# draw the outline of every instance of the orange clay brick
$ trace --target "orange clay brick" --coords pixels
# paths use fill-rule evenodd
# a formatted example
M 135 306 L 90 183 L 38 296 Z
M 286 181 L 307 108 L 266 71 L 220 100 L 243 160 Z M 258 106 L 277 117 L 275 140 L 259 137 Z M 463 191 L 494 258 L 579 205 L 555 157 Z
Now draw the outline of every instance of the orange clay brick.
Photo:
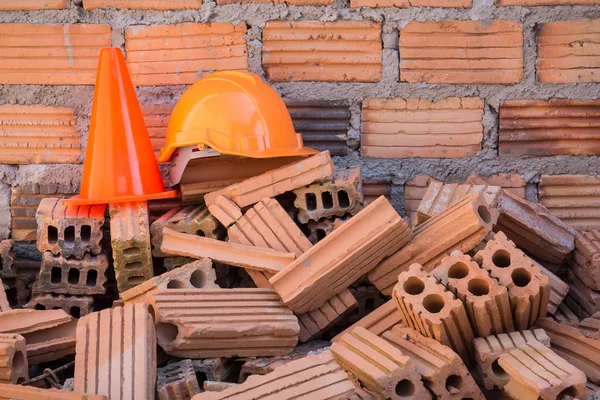
M 401 158 L 421 157 L 426 158 L 456 158 L 474 156 L 480 151 L 483 135 L 482 120 L 485 102 L 479 98 L 448 98 L 434 103 L 424 99 L 405 99 L 401 98 L 387 99 L 370 98 L 363 102 L 361 117 L 361 154 L 368 157 Z
M 18 11 L 23 10 L 35 10 L 58 9 L 63 9 L 68 8 L 70 3 L 69 0 L 14 0 L 10 1 L 0 2 L 0 10 L 14 10 Z
M 432 183 L 441 184 L 444 183 L 427 175 L 418 175 L 404 184 L 404 194 L 405 214 L 411 221 L 415 225 L 418 208 L 429 187 Z
M 202 4 L 202 0 L 84 0 L 83 5 L 85 10 L 107 7 L 136 9 L 157 10 L 168 10 L 199 9 Z
M 401 313 L 405 324 L 418 331 L 425 336 L 433 338 L 450 347 L 459 355 L 469 368 L 472 364 L 470 350 L 471 342 L 474 336 L 464 304 L 448 291 L 431 276 L 424 272 L 421 265 L 415 263 L 398 276 L 398 283 L 394 288 L 392 295 L 395 302 Z
M 361 327 L 356 327 L 350 332 L 344 334 L 338 341 L 331 345 L 330 350 L 336 360 L 340 366 L 360 381 L 364 387 L 386 399 L 399 400 L 409 397 L 420 399 L 431 399 L 431 394 L 425 389 L 415 365 L 414 361 L 400 350 L 383 339 Z
M 485 336 L 514 331 L 514 327 L 510 301 L 506 287 L 502 286 L 483 269 L 467 255 L 459 251 L 453 251 L 450 256 L 444 258 L 439 266 L 433 270 L 434 277 L 464 303 L 472 326 L 476 336 Z
M 553 99 L 549 100 L 512 100 L 501 103 L 500 114 L 499 150 L 500 154 L 533 156 L 573 155 L 597 155 L 600 151 L 600 143 L 598 136 L 597 119 L 600 115 L 600 101 L 578 101 L 563 99 Z
M 160 155 L 160 149 L 165 147 L 167 127 L 173 109 L 173 105 L 155 104 L 143 104 L 141 107 L 148 133 L 156 156 Z
M 4 57 L 0 63 L 0 84 L 92 85 L 95 83 L 95 77 L 97 66 L 97 58 L 102 48 L 111 47 L 111 29 L 109 25 L 93 24 L 66 24 L 62 25 L 44 24 L 39 25 L 18 23 L 5 23 L 0 25 L 0 53 Z
M 573 271 L 572 269 L 567 270 L 567 275 L 570 287 L 568 295 L 565 297 L 564 301 L 571 310 L 580 318 L 587 318 L 600 311 L 600 291 L 596 291 L 587 286 Z
M 41 293 L 37 292 L 37 287 L 34 287 L 32 298 L 26 306 L 28 308 L 39 310 L 46 310 L 61 309 L 63 310 L 75 318 L 86 315 L 95 310 L 93 304 L 94 299 L 92 296 L 68 295 L 49 293 Z
M 362 327 L 379 336 L 383 335 L 383 333 L 389 331 L 393 326 L 402 324 L 402 315 L 400 311 L 397 307 L 395 301 L 392 299 L 382 305 L 339 334 L 331 340 L 335 342 L 339 340 L 343 334 L 350 332 L 356 327 Z
M 26 353 L 25 339 L 20 334 L 0 334 L 0 383 L 9 384 L 11 383 L 18 384 L 28 379 L 28 365 Z
M 247 70 L 247 55 L 245 35 L 246 31 L 246 23 L 241 23 L 236 26 L 230 23 L 211 22 L 206 24 L 191 23 L 179 25 L 161 25 L 133 26 L 128 28 L 125 34 L 125 45 L 128 68 L 134 84 L 142 86 L 184 84 L 192 84 L 209 73 L 222 70 Z
M 502 389 L 509 382 L 509 377 L 499 365 L 498 360 L 501 355 L 511 351 L 530 341 L 537 341 L 549 347 L 550 345 L 550 339 L 543 329 L 533 329 L 519 332 L 514 332 L 506 333 L 484 337 L 475 338 L 473 342 L 473 349 L 477 365 L 477 369 L 486 389 L 491 390 L 495 388 Z
M 505 392 L 512 398 L 524 400 L 535 400 L 539 399 L 548 400 L 559 399 L 566 395 L 578 398 L 586 393 L 585 384 L 587 380 L 583 372 L 559 356 L 550 349 L 537 341 L 531 341 L 510 352 L 500 356 L 498 363 L 511 378 L 504 388 Z
M 496 6 L 548 6 L 571 5 L 596 5 L 600 4 L 600 0 L 495 0 Z
M 403 247 L 395 253 L 382 261 L 369 273 L 368 278 L 384 295 L 391 295 L 393 287 L 397 282 L 398 274 L 408 269 L 411 264 L 416 263 L 422 264 L 426 271 L 430 271 L 445 257 L 455 250 L 459 250 L 466 253 L 479 244 L 491 230 L 497 215 L 496 211 L 487 204 L 480 193 L 472 193 L 419 226 L 413 231 L 414 237 Z
M 568 225 L 580 231 L 590 231 L 596 229 L 600 229 L 600 177 L 595 175 L 541 175 L 538 191 L 539 201 L 553 215 L 559 218 Z
M 295 312 L 302 313 L 318 308 L 327 300 L 347 287 L 369 271 L 385 257 L 391 255 L 410 240 L 411 234 L 409 227 L 384 197 L 380 197 L 304 253 L 288 266 L 271 278 L 270 282 L 286 304 Z
M 521 24 L 517 22 L 498 20 L 486 25 L 476 21 L 420 22 L 411 22 L 400 30 L 400 79 L 405 82 L 450 83 L 512 84 L 520 82 L 523 77 L 523 56 L 522 51 L 523 37 Z
M 284 355 L 292 351 L 298 341 L 299 327 L 297 317 L 283 304 L 275 291 L 271 289 L 243 288 L 239 289 L 172 289 L 153 291 L 147 294 L 146 302 L 156 324 L 158 343 L 169 355 L 183 358 L 248 357 Z
M 14 105 L 6 104 L 0 106 L 0 151 L 0 162 L 7 164 L 74 163 L 80 163 L 81 148 L 78 131 L 75 126 L 76 122 L 71 108 L 60 108 L 41 105 Z
M 383 196 L 389 200 L 390 200 L 391 196 L 391 182 L 384 180 L 363 180 L 362 186 L 363 200 L 364 205 L 367 205 L 374 201 L 381 196 Z
M 67 390 L 49 389 L 44 389 L 31 386 L 16 385 L 0 383 L 0 400 L 10 400 L 14 399 L 31 400 L 108 400 L 106 396 L 80 393 Z
M 541 24 L 540 28 L 536 30 L 536 36 L 538 48 L 536 66 L 538 80 L 542 83 L 563 83 L 600 82 L 600 72 L 598 68 L 600 57 L 600 51 L 596 45 L 600 37 L 600 19 L 594 20 L 568 21 L 553 22 Z
M 501 173 L 483 177 L 473 173 L 462 183 L 466 184 L 479 185 L 500 186 L 503 190 L 511 193 L 518 197 L 522 198 L 526 198 L 526 181 L 521 175 L 506 173 Z
M 77 348 L 75 362 L 75 371 L 74 390 L 85 393 L 106 395 L 111 399 L 127 400 L 148 399 L 154 398 L 156 382 L 156 342 L 155 331 L 151 317 L 144 303 L 140 303 L 102 310 L 80 319 L 77 325 Z
M 325 6 L 329 4 L 333 4 L 333 0 L 217 0 L 217 5 L 230 4 L 237 4 L 260 3 L 269 3 L 290 5 L 303 6 L 310 6 L 308 5 L 317 6 Z
M 562 324 L 571 326 L 578 327 L 580 323 L 579 318 L 575 314 L 564 301 L 558 306 L 556 312 L 552 315 L 546 316 L 554 321 Z
M 600 312 L 598 312 L 588 318 L 583 319 L 578 326 L 578 328 L 584 336 L 595 339 L 600 341 Z
M 0 279 L 0 313 L 5 312 L 11 310 L 6 293 L 6 290 L 9 288 L 3 284 L 2 279 Z
M 517 330 L 529 329 L 537 319 L 546 316 L 551 290 L 549 279 L 533 262 L 530 258 L 517 248 L 513 242 L 509 240 L 503 232 L 497 232 L 492 240 L 488 241 L 484 249 L 477 252 L 473 259 L 493 277 L 497 279 L 501 285 L 507 287 L 514 320 L 514 325 Z
M 358 306 L 357 300 L 347 288 L 345 290 L 329 299 L 319 308 L 297 316 L 300 326 L 299 341 L 303 343 L 308 341 L 328 329 L 352 311 Z
M 350 4 L 352 8 L 361 7 L 369 7 L 373 8 L 390 7 L 406 8 L 411 7 L 432 7 L 455 8 L 471 8 L 472 4 L 472 0 L 351 0 Z
M 263 30 L 262 62 L 269 81 L 323 81 L 346 82 L 376 82 L 381 79 L 382 61 L 381 23 L 350 21 L 322 22 L 316 21 L 269 21 Z
M 589 287 L 594 290 L 600 290 L 600 231 L 596 230 L 579 232 L 575 241 L 576 245 L 573 257 L 568 261 L 574 274 L 580 279 Z
M 399 349 L 413 360 L 426 388 L 438 399 L 459 400 L 463 399 L 484 400 L 484 396 L 460 358 L 452 349 L 431 338 L 425 337 L 415 330 L 407 327 L 395 326 L 389 331 L 383 333 L 382 338 Z
M 231 200 L 221 194 L 215 199 L 215 203 L 209 206 L 208 210 L 213 217 L 217 220 L 225 227 L 229 227 L 237 221 L 242 215 L 241 209 Z

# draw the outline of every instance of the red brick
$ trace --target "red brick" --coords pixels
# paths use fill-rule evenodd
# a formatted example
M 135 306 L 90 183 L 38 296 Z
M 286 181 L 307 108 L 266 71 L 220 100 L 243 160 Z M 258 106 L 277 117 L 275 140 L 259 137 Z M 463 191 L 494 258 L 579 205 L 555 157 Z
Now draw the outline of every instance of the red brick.
M 343 334 L 347 333 L 352 331 L 354 327 L 360 326 L 377 335 L 380 336 L 384 333 L 392 329 L 393 326 L 398 325 L 402 325 L 402 315 L 400 311 L 397 307 L 395 301 L 392 299 L 387 302 L 368 314 L 357 322 L 333 338 L 332 341 L 334 342 L 339 340 Z
M 381 196 L 385 196 L 389 201 L 391 197 L 392 186 L 391 182 L 383 180 L 363 180 L 362 186 L 363 198 L 364 205 L 367 205 L 374 201 Z
M 0 383 L 12 383 L 17 384 L 28 379 L 28 365 L 26 353 L 26 346 L 25 339 L 20 334 L 0 334 Z
M 41 105 L 14 105 L 6 104 L 0 106 L 0 125 L 2 129 L 0 133 L 0 162 L 7 164 L 72 163 L 80 163 L 79 158 L 81 154 L 79 134 L 75 126 L 76 122 L 71 108 L 60 108 Z
M 0 3 L 0 10 L 35 10 L 58 9 L 69 8 L 70 0 L 12 0 Z
M 600 232 L 597 230 L 579 232 L 575 241 L 576 246 L 573 255 L 569 261 L 572 272 L 576 275 L 591 289 L 600 291 Z
M 4 285 L 2 281 L 2 279 L 0 279 L 0 313 L 5 312 L 11 310 L 11 308 L 6 295 L 6 291 L 8 288 L 8 286 Z
M 269 81 L 334 81 L 357 82 L 376 82 L 381 79 L 382 61 L 381 23 L 349 21 L 330 22 L 308 21 L 269 21 L 263 31 L 263 66 Z
M 510 84 L 520 82 L 523 77 L 523 61 L 522 46 L 523 42 L 522 27 L 518 22 L 498 20 L 486 25 L 476 21 L 420 22 L 412 22 L 400 30 L 400 77 L 403 82 L 452 83 Z
M 168 10 L 199 9 L 202 4 L 202 0 L 84 0 L 83 5 L 85 10 L 107 7 L 136 9 L 159 10 Z
M 269 3 L 290 5 L 301 6 L 325 6 L 331 4 L 333 4 L 334 0 L 217 0 L 217 4 L 221 5 L 226 4 L 237 4 L 260 3 Z
M 596 5 L 600 4 L 600 0 L 495 0 L 496 6 L 548 6 L 571 5 Z
M 357 307 L 357 301 L 349 290 L 345 290 L 329 299 L 320 308 L 297 316 L 300 326 L 299 341 L 303 343 L 324 332 L 334 325 Z
M 161 25 L 133 26 L 128 28 L 125 35 L 125 46 L 127 54 L 127 63 L 134 85 L 157 85 L 192 84 L 210 72 L 225 70 L 247 70 L 247 55 L 245 35 L 246 31 L 246 23 L 241 23 L 236 26 L 230 23 L 211 22 L 206 24 L 193 23 L 178 25 Z
M 93 24 L 72 24 L 56 25 L 48 24 L 40 25 L 17 23 L 0 24 L 0 52 L 4 57 L 0 65 L 0 84 L 90 85 L 94 84 L 97 66 L 97 58 L 102 48 L 111 47 L 111 29 L 109 25 Z
M 538 80 L 542 83 L 563 83 L 600 82 L 600 51 L 596 44 L 600 39 L 600 19 L 595 20 L 567 21 L 554 22 L 542 24 L 538 30 L 536 36 L 538 48 L 536 66 Z
M 425 99 L 372 99 L 364 100 L 361 118 L 361 154 L 370 157 L 403 158 L 419 157 L 430 158 L 455 158 L 473 156 L 480 152 L 483 135 L 482 121 L 484 102 L 478 98 L 450 98 L 433 103 Z
M 472 0 L 351 0 L 350 3 L 351 7 L 369 7 L 373 8 L 390 7 L 406 8 L 411 7 L 431 7 L 454 8 L 471 8 L 472 4 Z
M 168 125 L 173 108 L 173 106 L 158 104 L 147 104 L 141 106 L 142 111 L 150 139 L 156 156 L 160 155 L 160 149 L 165 147 L 166 137 L 166 133 Z

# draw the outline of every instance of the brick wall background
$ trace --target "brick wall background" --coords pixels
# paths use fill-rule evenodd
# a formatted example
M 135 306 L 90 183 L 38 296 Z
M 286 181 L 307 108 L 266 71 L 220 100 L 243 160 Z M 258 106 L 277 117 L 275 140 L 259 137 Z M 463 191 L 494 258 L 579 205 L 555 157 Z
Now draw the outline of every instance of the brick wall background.
M 600 100 L 600 49 L 600 0 L 377 0 L 375 0 L 27 0 L 0 0 L 0 239 L 11 236 L 20 241 L 33 239 L 35 208 L 43 196 L 77 192 L 86 144 L 98 49 L 111 45 L 123 48 L 156 150 L 162 145 L 170 110 L 186 87 L 211 71 L 226 69 L 248 70 L 268 80 L 288 102 L 296 127 L 311 147 L 331 150 L 337 166 L 361 165 L 367 198 L 386 193 L 400 212 L 413 213 L 431 178 L 449 182 L 487 182 L 499 184 L 543 204 L 578 228 L 600 226 L 600 158 Z M 155 204 L 155 214 L 165 210 L 166 204 Z

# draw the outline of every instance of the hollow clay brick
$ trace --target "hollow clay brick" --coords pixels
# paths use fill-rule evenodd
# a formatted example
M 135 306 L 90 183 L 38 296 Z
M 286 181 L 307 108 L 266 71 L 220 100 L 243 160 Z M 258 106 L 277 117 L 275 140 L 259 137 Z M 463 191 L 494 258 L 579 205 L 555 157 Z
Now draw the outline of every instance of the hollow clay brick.
M 272 273 L 276 273 L 294 261 L 295 255 L 290 253 L 252 246 L 242 245 L 194 235 L 178 233 L 167 228 L 163 229 L 163 241 L 161 249 L 164 253 L 196 258 L 210 258 L 216 261 L 231 265 L 259 271 L 266 271 Z
M 202 259 L 164 273 L 120 294 L 121 298 L 125 304 L 131 304 L 141 302 L 145 302 L 146 294 L 152 291 L 163 289 L 171 289 L 175 288 L 180 289 L 207 288 L 213 289 L 219 287 L 216 283 L 216 274 L 212 266 L 212 261 L 209 259 Z
M 523 37 L 521 24 L 515 21 L 496 20 L 488 24 L 475 21 L 411 22 L 400 30 L 399 48 L 400 52 L 400 79 L 404 82 L 417 82 L 459 84 L 508 84 L 520 82 L 523 78 L 523 54 L 522 49 Z M 438 47 L 443 38 L 444 48 Z
M 547 314 L 554 314 L 557 310 L 559 306 L 567 295 L 569 291 L 569 285 L 548 269 L 539 263 L 532 259 L 534 265 L 538 267 L 544 275 L 548 276 L 549 283 L 551 287 L 551 291 L 549 299 Z
M 306 227 L 309 233 L 307 235 L 308 239 L 313 245 L 317 243 L 330 233 L 336 228 L 340 226 L 348 219 L 346 218 L 335 217 L 330 219 L 324 219 L 317 221 L 309 220 Z
M 467 255 L 463 254 L 459 251 L 453 251 L 450 256 L 444 258 L 439 266 L 432 271 L 434 277 L 463 302 L 474 332 L 476 336 L 481 337 L 502 333 L 514 331 L 514 327 L 510 301 L 506 287 L 502 286 L 483 269 Z
M 37 226 L 37 247 L 40 252 L 50 251 L 55 255 L 61 255 L 65 257 L 71 257 L 82 258 L 86 252 L 99 254 L 101 250 L 101 242 L 103 238 L 103 227 L 105 219 L 106 205 L 76 206 L 64 206 L 60 198 L 45 198 L 40 203 L 36 212 Z
M 6 293 L 6 291 L 8 288 L 8 286 L 4 285 L 2 281 L 2 279 L 0 279 L 0 313 L 5 312 L 11 310 Z
M 76 318 L 86 315 L 93 311 L 93 296 L 81 296 L 61 295 L 49 293 L 45 293 L 43 294 L 34 294 L 27 307 L 38 310 L 44 310 L 61 309 Z
M 491 230 L 496 220 L 497 213 L 486 202 L 481 194 L 473 193 L 468 195 L 442 212 L 417 227 L 413 232 L 414 236 L 411 241 L 395 253 L 381 262 L 368 275 L 369 280 L 385 295 L 390 295 L 394 286 L 397 282 L 398 274 L 408 269 L 411 264 L 418 263 L 422 265 L 426 271 L 430 271 L 446 256 L 456 249 L 466 253 L 480 243 Z
M 125 33 L 125 45 L 127 65 L 134 85 L 143 86 L 186 84 L 194 83 L 211 71 L 230 70 L 247 70 L 247 54 L 245 34 L 247 30 L 245 22 L 234 26 L 232 23 L 210 22 L 205 24 L 197 23 L 189 23 L 177 25 L 146 25 L 130 26 Z
M 578 232 L 575 241 L 575 250 L 572 258 L 569 263 L 573 272 L 589 287 L 594 290 L 600 290 L 600 231 L 597 230 Z
M 328 299 L 340 292 L 368 272 L 384 258 L 392 254 L 404 245 L 411 238 L 411 232 L 406 223 L 398 214 L 384 197 L 380 197 L 357 214 L 321 241 L 312 247 L 284 269 L 271 278 L 270 282 L 286 304 L 297 313 L 303 313 L 318 308 Z
M 110 217 L 110 233 L 117 284 L 119 292 L 130 289 L 153 277 L 153 273 L 147 202 L 114 203 L 109 205 Z
M 131 400 L 154 398 L 156 381 L 156 344 L 155 331 L 150 314 L 144 304 L 140 303 L 102 310 L 80 319 L 77 325 L 77 348 L 75 362 L 75 374 L 74 389 L 81 392 L 107 395 L 110 399 Z
M 390 330 L 394 326 L 403 323 L 402 319 L 402 315 L 400 311 L 397 307 L 395 301 L 392 299 L 380 306 L 372 312 L 368 314 L 351 326 L 333 338 L 332 342 L 338 341 L 345 333 L 349 333 L 356 327 L 363 327 L 373 334 L 380 336 L 385 332 Z
M 590 288 L 581 280 L 578 277 L 570 268 L 568 271 L 568 279 L 570 283 L 569 294 L 565 297 L 564 301 L 571 310 L 580 318 L 585 318 L 589 317 L 595 313 L 600 311 L 600 291 L 596 291 Z
M 459 356 L 450 348 L 433 339 L 424 336 L 411 328 L 396 326 L 382 334 L 382 338 L 413 360 L 426 388 L 438 399 L 459 400 L 469 398 L 476 400 L 484 400 L 483 395 Z
M 254 204 L 266 197 L 273 197 L 326 178 L 334 173 L 334 167 L 328 150 L 315 155 L 244 180 L 220 190 L 213 192 L 207 194 L 204 199 L 207 206 L 215 205 L 217 197 L 222 195 L 234 201 L 239 207 L 243 207 Z
M 2 240 L 0 243 L 0 278 L 13 278 L 17 276 L 16 272 L 16 268 L 14 267 L 15 255 L 13 251 L 14 241 L 12 240 Z
M 241 209 L 231 200 L 221 194 L 215 199 L 215 203 L 209 206 L 208 209 L 212 216 L 221 223 L 224 227 L 228 228 L 238 220 L 242 215 Z
M 473 342 L 473 349 L 475 358 L 477 362 L 477 370 L 486 389 L 491 390 L 495 388 L 502 389 L 509 382 L 509 377 L 498 364 L 498 360 L 501 355 L 516 349 L 527 342 L 533 341 L 537 341 L 549 347 L 550 345 L 550 339 L 543 329 L 533 329 L 517 332 L 513 332 L 475 338 Z
M 363 102 L 361 117 L 361 154 L 364 156 L 382 158 L 410 158 L 414 157 L 437 158 L 453 158 L 473 156 L 480 151 L 483 135 L 482 120 L 485 102 L 479 98 L 449 98 L 436 102 L 431 102 L 425 99 L 411 98 L 407 99 L 401 98 L 386 99 L 370 98 Z
M 0 84 L 32 84 L 55 85 L 94 85 L 98 58 L 101 48 L 111 47 L 111 25 L 95 24 L 42 24 L 2 23 L 0 27 L 0 52 L 3 56 L 11 58 L 10 62 L 0 65 Z
M 286 355 L 297 345 L 299 328 L 297 319 L 272 289 L 169 289 L 153 291 L 147 294 L 146 301 L 155 320 L 159 345 L 170 355 L 178 357 L 200 358 L 215 357 L 248 357 Z
M 504 388 L 504 391 L 513 398 L 525 400 L 535 400 L 539 399 L 548 400 L 560 399 L 564 395 L 570 395 L 574 397 L 585 395 L 586 377 L 584 373 L 559 356 L 550 349 L 537 341 L 531 341 L 513 350 L 500 356 L 498 363 L 511 378 Z
M 575 313 L 569 308 L 567 304 L 563 301 L 558 307 L 556 311 L 553 315 L 548 315 L 547 317 L 558 323 L 571 326 L 578 327 L 580 323 L 579 319 Z
M 448 291 L 431 276 L 424 272 L 420 264 L 413 264 L 398 276 L 398 282 L 393 291 L 393 298 L 402 315 L 403 322 L 410 327 L 418 331 L 425 336 L 433 338 L 450 347 L 460 356 L 469 368 L 472 363 L 470 349 L 471 343 L 474 336 L 464 304 Z
M 29 400 L 108 400 L 107 396 L 80 393 L 67 390 L 49 389 L 45 389 L 29 386 L 16 385 L 0 383 L 0 400 L 10 400 L 14 399 Z
M 584 372 L 588 379 L 596 381 L 600 381 L 600 341 L 592 338 L 588 338 L 581 333 L 577 328 L 559 324 L 547 318 L 542 318 L 537 321 L 536 325 L 545 330 L 551 341 L 551 347 L 554 352 L 574 366 Z
M 293 397 L 301 398 L 341 400 L 354 392 L 355 387 L 345 371 L 336 363 L 330 351 L 325 351 L 317 355 L 311 355 L 288 363 L 278 367 L 272 372 L 265 375 L 252 375 L 244 383 L 220 392 L 206 392 L 198 394 L 191 400 L 258 400 L 268 396 L 277 399 Z
M 55 256 L 49 251 L 42 253 L 42 260 L 41 267 L 37 284 L 37 291 L 44 293 L 71 294 L 72 295 L 87 295 L 104 294 L 106 290 L 105 284 L 107 279 L 106 274 L 109 264 L 107 256 L 104 254 L 95 255 L 87 253 L 80 260 L 59 255 Z
M 34 10 L 57 9 L 63 9 L 69 7 L 69 0 L 17 0 L 0 4 L 0 10 Z
M 188 359 L 184 359 L 176 362 L 172 362 L 163 367 L 158 369 L 157 374 L 157 392 L 159 400 L 180 400 L 189 399 L 193 396 L 201 391 L 195 372 L 192 361 Z
M 167 221 L 166 227 L 177 232 L 197 235 L 220 240 L 224 239 L 226 235 L 226 231 L 212 215 L 206 207 L 202 205 L 193 205 L 182 208 Z
M 500 213 L 497 223 L 494 228 L 495 232 L 502 231 L 518 246 L 538 258 L 559 265 L 574 248 L 576 231 L 557 218 L 551 215 L 545 207 L 517 197 L 508 192 L 502 191 L 498 199 L 497 207 Z
M 199 9 L 201 6 L 201 0 L 84 0 L 83 5 L 85 10 L 107 7 L 118 8 L 140 9 L 153 10 L 172 10 Z
M 592 338 L 600 341 L 600 311 L 590 317 L 582 320 L 577 327 L 582 333 L 586 337 Z
M 28 372 L 28 365 L 26 351 L 25 339 L 20 334 L 0 334 L 0 383 L 9 384 L 11 383 L 18 384 L 29 379 Z
M 337 170 L 333 176 L 329 177 L 322 181 L 292 191 L 297 196 L 294 205 L 299 211 L 297 217 L 298 221 L 302 223 L 306 223 L 310 220 L 318 221 L 322 218 L 327 218 L 335 216 L 342 217 L 347 214 L 354 215 L 362 208 L 362 188 L 361 171 L 359 166 Z
M 26 341 L 27 357 L 30 365 L 56 360 L 75 353 L 75 336 L 76 320 L 62 310 L 44 310 L 17 309 L 6 312 L 0 313 L 0 333 L 22 334 Z
M 335 295 L 324 303 L 320 308 L 303 314 L 297 315 L 300 327 L 299 336 L 299 341 L 303 343 L 308 341 L 328 329 L 356 308 L 358 304 L 357 301 L 348 289 L 346 289 L 340 293 Z
M 268 21 L 263 31 L 262 64 L 269 81 L 319 81 L 342 82 L 377 82 L 381 79 L 382 65 L 381 22 L 343 21 L 324 22 L 316 21 Z
M 75 125 L 76 123 L 73 108 L 60 108 L 41 105 L 18 105 L 6 104 L 0 106 L 0 123 L 3 129 L 0 135 L 2 139 L 0 146 L 0 162 L 7 164 L 27 164 L 80 163 L 81 150 L 80 135 Z M 0 3 L 0 10 L 4 7 Z
M 168 255 L 162 252 L 160 248 L 162 244 L 163 234 L 163 230 L 164 228 L 172 217 L 180 212 L 183 208 L 183 206 L 179 206 L 169 210 L 151 223 L 150 228 L 150 233 L 152 249 L 152 256 L 157 258 L 162 257 L 168 257 Z
M 350 332 L 345 334 L 329 348 L 339 365 L 352 375 L 358 378 L 363 385 L 368 389 L 387 399 L 397 400 L 411 396 L 415 398 L 431 399 L 431 395 L 424 387 L 413 361 L 401 351 L 381 338 L 361 327 L 357 327 Z
M 498 280 L 500 284 L 507 288 L 513 315 L 514 325 L 517 331 L 530 328 L 538 318 L 545 317 L 547 312 L 551 291 L 549 280 L 526 254 L 517 248 L 513 242 L 507 239 L 503 232 L 497 232 L 492 240 L 488 241 L 484 249 L 477 252 L 473 259 L 494 278 Z
M 472 4 L 472 0 L 398 0 L 351 0 L 350 4 L 352 8 L 361 7 L 369 7 L 373 8 L 390 7 L 406 8 L 411 7 L 432 7 L 455 8 L 471 8 Z

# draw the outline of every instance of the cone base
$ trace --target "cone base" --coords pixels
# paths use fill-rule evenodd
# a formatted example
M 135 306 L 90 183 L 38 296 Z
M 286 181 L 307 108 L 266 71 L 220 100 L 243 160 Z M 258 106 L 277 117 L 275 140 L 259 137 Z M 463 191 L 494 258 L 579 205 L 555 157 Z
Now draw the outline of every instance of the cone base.
M 70 205 L 83 205 L 106 204 L 111 204 L 127 202 L 135 202 L 153 200 L 174 198 L 177 196 L 178 192 L 174 190 L 167 191 L 158 193 L 141 195 L 121 196 L 114 198 L 96 198 L 92 199 L 82 198 L 79 195 L 63 200 L 63 205 L 67 206 Z

